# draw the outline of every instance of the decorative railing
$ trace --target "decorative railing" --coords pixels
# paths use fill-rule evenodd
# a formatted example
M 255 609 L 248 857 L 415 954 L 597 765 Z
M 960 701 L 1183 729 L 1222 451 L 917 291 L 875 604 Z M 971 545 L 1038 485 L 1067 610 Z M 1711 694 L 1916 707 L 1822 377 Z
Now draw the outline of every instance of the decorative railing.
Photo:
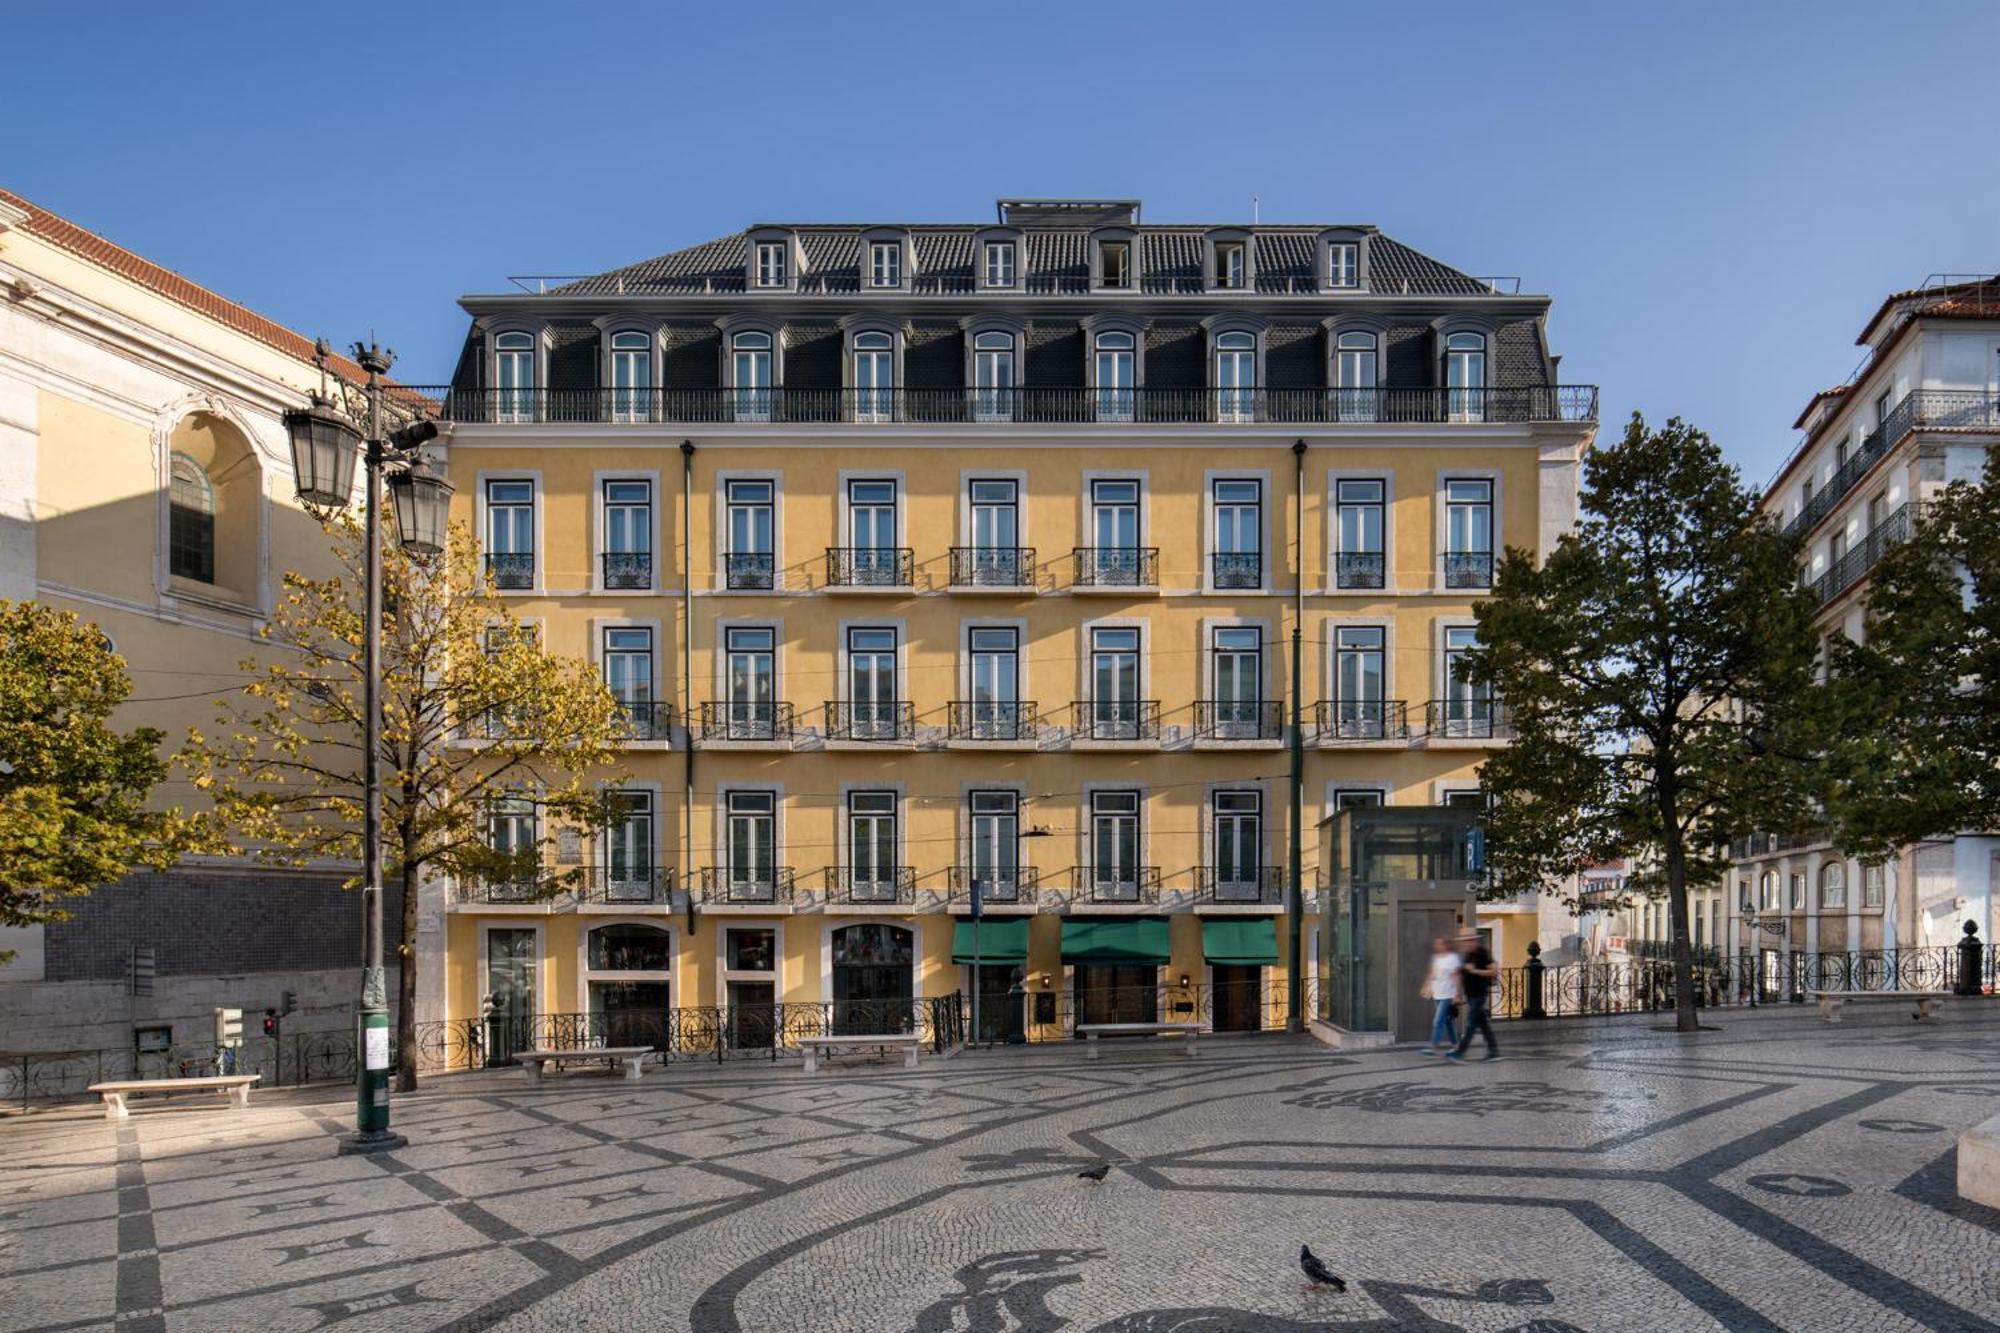
M 904 588 L 912 586 L 915 573 L 912 548 L 868 547 L 836 547 L 826 549 L 826 580 L 829 587 L 861 587 Z
M 1153 588 L 1158 586 L 1158 547 L 1084 547 L 1073 549 L 1073 584 L 1080 587 L 1101 588 Z
M 1817 601 L 1823 606 L 1856 584 L 1870 572 L 1889 550 L 1907 540 L 1913 530 L 1927 515 L 1928 506 L 1922 503 L 1906 503 L 1888 514 L 1855 545 L 1842 554 L 1814 583 L 1813 590 Z
M 1383 552 L 1356 551 L 1336 553 L 1336 586 L 1341 589 L 1381 589 L 1385 586 L 1386 558 Z
M 489 553 L 483 558 L 488 584 L 497 590 L 527 590 L 533 587 L 535 557 L 533 552 Z
M 1072 888 L 1072 901 L 1100 904 L 1150 904 L 1159 902 L 1162 875 L 1159 867 L 1139 866 L 1102 870 L 1091 864 L 1071 868 L 1067 879 Z
M 563 910 L 573 905 L 575 893 L 568 878 L 552 869 L 542 876 L 486 879 L 467 878 L 451 885 L 450 896 L 453 903 L 471 905 L 540 905 L 552 911 Z
M 2000 396 L 1988 391 L 1916 390 L 1906 395 L 1862 441 L 1858 448 L 1843 461 L 1831 477 L 1806 500 L 1798 514 L 1784 526 L 1785 535 L 1797 537 L 1809 531 L 1834 512 L 1858 483 L 1888 451 L 1913 429 L 2000 429 Z
M 906 700 L 876 703 L 856 703 L 828 702 L 824 705 L 825 735 L 828 740 L 888 743 L 910 742 L 914 735 L 914 706 Z
M 1198 423 L 1452 424 L 1490 422 L 1589 422 L 1597 419 L 1598 391 L 1593 385 L 1473 389 L 1437 387 L 1331 388 L 1121 388 L 1059 387 L 900 389 L 768 388 L 616 389 L 477 389 L 410 385 L 410 390 L 435 400 L 440 417 L 453 422 L 548 423 L 921 423 L 1145 424 Z
M 573 892 L 578 902 L 605 905 L 671 905 L 674 882 L 671 869 L 638 866 L 624 867 L 587 867 Z
M 1262 582 L 1263 568 L 1261 552 L 1216 552 L 1211 555 L 1212 585 L 1219 590 L 1258 589 Z
M 1160 736 L 1160 702 L 1156 700 L 1082 700 L 1073 705 L 1072 739 L 1091 741 L 1157 741 Z
M 793 705 L 783 702 L 746 702 L 708 701 L 701 705 L 700 734 L 703 741 L 789 742 L 793 737 L 795 728 L 795 711 Z
M 1277 905 L 1283 902 L 1285 872 L 1281 867 L 1268 865 L 1254 868 L 1201 866 L 1197 871 L 1197 900 L 1223 904 Z
M 1276 701 L 1200 700 L 1195 703 L 1195 734 L 1199 739 L 1213 741 L 1276 740 L 1283 736 L 1283 704 Z
M 1763 855 L 1799 850 L 1826 843 L 1830 840 L 1830 830 L 1822 827 L 1793 833 L 1778 834 L 1759 832 L 1734 840 L 1729 847 L 1731 859 L 1740 860 Z
M 1427 701 L 1425 728 L 1427 736 L 1434 739 L 1503 739 L 1511 735 L 1511 721 L 1507 709 L 1490 699 L 1462 698 Z
M 138 1079 L 209 1076 L 219 1072 L 261 1075 L 261 1088 L 338 1080 L 351 1081 L 355 1075 L 355 1043 L 352 1030 L 281 1033 L 276 1037 L 245 1034 L 241 1046 L 221 1053 L 210 1043 L 188 1043 L 145 1053 L 129 1048 L 0 1054 L 0 1106 L 17 1105 L 24 1110 L 35 1104 L 85 1099 L 92 1083 Z
M 971 700 L 952 702 L 949 707 L 948 736 L 956 740 L 1011 742 L 1036 739 L 1039 733 L 1038 706 L 1032 701 Z
M 1036 557 L 1034 548 L 1018 547 L 971 547 L 953 546 L 950 551 L 950 585 L 961 588 L 1031 589 L 1035 586 Z
M 1483 589 L 1492 587 L 1494 571 L 1494 557 L 1491 551 L 1444 552 L 1441 557 L 1444 586 L 1449 589 Z
M 650 551 L 635 552 L 608 552 L 601 555 L 603 587 L 607 589 L 645 589 L 651 587 L 653 562 Z
M 1406 740 L 1409 734 L 1407 703 L 1401 700 L 1337 700 L 1320 700 L 1314 705 L 1316 737 L 1322 741 Z
M 765 591 L 773 589 L 775 581 L 775 557 L 770 552 L 731 552 L 724 555 L 725 585 L 730 590 Z
M 703 867 L 695 871 L 698 901 L 710 905 L 778 905 L 792 903 L 795 893 L 795 873 L 793 868 L 780 866 L 754 870 L 739 870 L 728 867 Z
M 825 894 L 827 902 L 851 905 L 909 905 L 915 902 L 916 870 L 911 866 L 886 866 L 863 870 L 841 866 L 831 866 L 824 869 Z
M 981 882 L 982 902 L 989 905 L 1033 904 L 1039 883 L 1039 872 L 1032 866 L 977 869 L 955 864 L 950 870 L 949 900 L 953 908 L 969 907 L 975 878 Z
M 645 741 L 667 740 L 671 738 L 671 708 L 668 704 L 649 701 L 616 700 L 616 725 L 622 739 Z

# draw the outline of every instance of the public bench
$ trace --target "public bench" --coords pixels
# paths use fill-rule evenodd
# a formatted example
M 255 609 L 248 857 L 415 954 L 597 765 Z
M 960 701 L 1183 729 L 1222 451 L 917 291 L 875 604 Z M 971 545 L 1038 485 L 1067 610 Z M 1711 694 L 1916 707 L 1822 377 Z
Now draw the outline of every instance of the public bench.
M 804 1073 L 817 1072 L 819 1054 L 829 1054 L 839 1049 L 873 1047 L 882 1052 L 897 1049 L 903 1050 L 905 1068 L 916 1068 L 923 1038 L 916 1033 L 890 1033 L 886 1034 L 855 1034 L 804 1036 L 795 1038 L 804 1055 Z
M 1183 1041 L 1183 1054 L 1192 1058 L 1195 1054 L 1196 1037 L 1203 1029 L 1198 1022 L 1153 1022 L 1149 1023 L 1123 1023 L 1079 1024 L 1076 1029 L 1077 1034 L 1087 1039 L 1087 1058 L 1094 1060 L 1099 1058 L 1098 1041 L 1099 1036 L 1181 1034 Z
M 1950 996 L 1950 991 L 1870 991 L 1813 991 L 1808 994 L 1817 1003 L 1819 1019 L 1829 1023 L 1841 1022 L 1840 1011 L 1847 1003 L 1886 1002 L 1914 1002 L 1916 1010 L 1912 1017 L 1919 1020 L 1932 1017 Z
M 118 1121 L 128 1118 L 127 1096 L 141 1093 L 210 1090 L 228 1095 L 238 1109 L 247 1109 L 251 1087 L 260 1081 L 262 1075 L 250 1074 L 141 1079 L 102 1082 L 90 1085 L 87 1091 L 101 1095 L 108 1120 Z
M 541 1083 L 545 1066 L 550 1063 L 581 1063 L 601 1060 L 611 1064 L 623 1064 L 625 1079 L 640 1080 L 642 1061 L 651 1053 L 652 1047 L 638 1046 L 634 1047 L 587 1047 L 563 1049 L 547 1048 L 516 1051 L 513 1058 L 525 1067 L 529 1083 Z

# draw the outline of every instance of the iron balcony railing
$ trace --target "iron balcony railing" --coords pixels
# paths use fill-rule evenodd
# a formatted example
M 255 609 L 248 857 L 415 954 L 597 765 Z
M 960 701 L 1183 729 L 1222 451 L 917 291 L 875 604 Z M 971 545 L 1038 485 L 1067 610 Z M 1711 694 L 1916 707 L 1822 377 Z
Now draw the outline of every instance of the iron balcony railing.
M 1197 900 L 1225 904 L 1277 905 L 1283 901 L 1284 871 L 1279 866 L 1227 867 L 1202 866 L 1197 869 Z
M 795 728 L 795 711 L 792 704 L 781 702 L 748 702 L 708 701 L 701 704 L 701 738 L 705 741 L 789 742 L 793 737 Z
M 1078 899 L 1105 904 L 1158 903 L 1160 894 L 1161 872 L 1158 867 L 1144 866 L 1103 867 L 1084 865 L 1071 868 L 1068 878 Z
M 981 897 L 984 904 L 1030 904 L 1034 902 L 1039 882 L 1039 872 L 1032 866 L 992 867 L 980 869 L 955 864 L 950 870 L 949 895 L 952 908 L 969 907 L 975 878 L 981 883 Z
M 647 701 L 616 700 L 616 724 L 622 739 L 643 741 L 668 740 L 671 736 L 671 708 L 669 704 Z
M 1198 738 L 1206 740 L 1276 740 L 1283 736 L 1283 704 L 1276 701 L 1200 700 L 1195 703 L 1195 733 Z
M 773 554 L 768 552 L 731 552 L 724 555 L 725 581 L 728 590 L 772 590 L 775 583 L 775 564 Z
M 674 878 L 671 869 L 642 865 L 598 866 L 586 869 L 575 895 L 580 902 L 613 905 L 658 905 L 671 903 Z
M 1037 704 L 1032 701 L 971 700 L 952 702 L 949 707 L 949 738 L 957 740 L 988 741 L 1016 741 L 1037 739 L 1039 732 Z
M 1757 832 L 1732 841 L 1729 846 L 1731 860 L 1737 860 L 1804 849 L 1830 842 L 1830 830 L 1822 827 L 1793 833 L 1776 834 L 1765 832 Z
M 826 898 L 830 902 L 855 905 L 874 904 L 914 904 L 916 869 L 904 866 L 883 866 L 868 868 L 829 866 L 824 872 Z
M 914 706 L 906 701 L 871 703 L 830 702 L 824 704 L 825 736 L 831 740 L 895 743 L 912 741 L 914 733 Z
M 1110 588 L 1152 588 L 1158 585 L 1158 547 L 1083 547 L 1073 549 L 1074 572 L 1072 581 L 1076 586 Z
M 496 905 L 540 904 L 555 909 L 569 906 L 573 901 L 573 894 L 565 880 L 557 878 L 557 872 L 552 868 L 546 874 L 513 876 L 497 878 L 471 878 L 459 881 L 453 887 L 452 898 L 461 903 Z
M 955 587 L 1006 588 L 1033 588 L 1035 584 L 1035 549 L 1022 547 L 954 547 L 950 551 L 950 584 Z
M 795 890 L 795 871 L 789 866 L 768 866 L 756 869 L 724 867 L 701 867 L 696 871 L 699 901 L 710 905 L 760 904 L 773 905 L 793 902 Z
M 1076 739 L 1110 741 L 1157 741 L 1160 736 L 1160 703 L 1156 700 L 1121 700 L 1078 700 L 1073 706 L 1073 734 Z
M 1342 589 L 1382 589 L 1385 585 L 1386 564 L 1384 552 L 1339 552 L 1336 557 L 1336 585 Z
M 1844 461 L 1829 480 L 1806 500 L 1800 511 L 1783 529 L 1787 536 L 1801 536 L 1832 514 L 1865 474 L 1910 431 L 1917 429 L 1954 429 L 1987 430 L 2000 429 L 2000 396 L 1988 391 L 1916 390 L 1906 395 Z
M 1887 515 L 1855 545 L 1841 555 L 1812 585 L 1818 603 L 1825 605 L 1866 577 L 1889 550 L 1907 540 L 1914 528 L 1928 516 L 1928 505 L 1906 503 Z
M 826 577 L 829 587 L 910 587 L 913 582 L 914 561 L 912 548 L 890 548 L 882 547 L 846 548 L 836 547 L 826 549 Z
M 900 389 L 775 388 L 601 389 L 483 389 L 409 385 L 410 391 L 434 400 L 443 419 L 456 422 L 539 423 L 973 423 L 1143 424 L 1166 423 L 1373 423 L 1589 422 L 1597 419 L 1598 391 L 1594 385 L 1461 389 L 1443 387 L 1321 388 L 1116 388 L 1059 387 Z
M 489 553 L 485 555 L 484 563 L 488 582 L 493 588 L 501 590 L 525 590 L 533 587 L 535 557 L 533 552 Z
M 1315 734 L 1322 740 L 1351 741 L 1406 739 L 1409 733 L 1406 701 L 1399 700 L 1336 699 L 1318 701 L 1315 705 Z
M 1256 589 L 1262 585 L 1262 560 L 1260 552 L 1215 552 L 1211 556 L 1213 586 L 1218 589 Z
M 1492 551 L 1453 551 L 1442 554 L 1444 586 L 1451 589 L 1478 589 L 1492 587 L 1494 574 L 1494 557 Z
M 1511 735 L 1511 721 L 1505 707 L 1489 699 L 1473 697 L 1442 699 L 1427 702 L 1425 730 L 1429 737 L 1444 739 L 1502 739 Z
M 646 589 L 652 585 L 652 556 L 650 551 L 633 552 L 606 552 L 601 557 L 603 587 L 607 589 Z

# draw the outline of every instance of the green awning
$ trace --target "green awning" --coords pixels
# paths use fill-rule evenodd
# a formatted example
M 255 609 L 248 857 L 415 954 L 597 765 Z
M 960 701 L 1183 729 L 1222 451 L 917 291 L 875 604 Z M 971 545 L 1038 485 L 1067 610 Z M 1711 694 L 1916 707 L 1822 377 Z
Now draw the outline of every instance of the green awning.
M 1274 918 L 1268 917 L 1246 917 L 1242 918 L 1204 918 L 1202 923 L 1204 956 L 1208 963 L 1230 965 L 1276 965 L 1279 961 Z
M 1068 919 L 1062 922 L 1061 956 L 1064 962 L 1145 964 L 1164 965 L 1170 961 L 1168 922 L 1164 918 L 1130 917 L 1118 918 Z
M 955 922 L 952 961 L 959 964 L 992 964 L 1027 963 L 1030 921 L 1027 917 L 985 918 L 979 923 L 961 919 Z

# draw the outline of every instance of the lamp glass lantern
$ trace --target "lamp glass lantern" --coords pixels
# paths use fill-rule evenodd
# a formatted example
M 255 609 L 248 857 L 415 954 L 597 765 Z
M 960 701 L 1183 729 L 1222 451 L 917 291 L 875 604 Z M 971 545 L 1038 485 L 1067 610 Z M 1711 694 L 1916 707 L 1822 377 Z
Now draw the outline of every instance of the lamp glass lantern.
M 294 469 L 296 495 L 302 503 L 333 509 L 345 507 L 352 497 L 354 473 L 362 439 L 358 430 L 341 414 L 324 401 L 316 401 L 308 408 L 285 413 L 284 421 L 289 435 Z
M 413 554 L 426 557 L 438 555 L 446 546 L 449 507 L 454 488 L 443 478 L 418 461 L 390 476 L 388 484 L 395 514 L 399 544 Z

